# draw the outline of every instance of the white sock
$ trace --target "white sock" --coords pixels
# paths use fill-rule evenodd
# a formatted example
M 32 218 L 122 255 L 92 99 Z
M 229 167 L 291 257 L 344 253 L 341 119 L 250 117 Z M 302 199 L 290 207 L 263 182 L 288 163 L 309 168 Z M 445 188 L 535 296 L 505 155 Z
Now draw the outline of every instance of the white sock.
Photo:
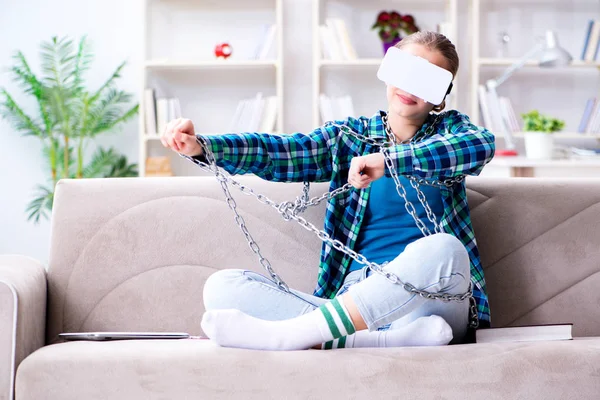
M 267 350 L 304 350 L 328 341 L 355 333 L 355 328 L 341 298 L 336 298 L 315 310 L 296 318 L 280 321 L 267 321 L 249 316 L 238 310 L 216 310 L 208 311 L 204 314 L 201 325 L 207 336 L 221 346 Z
M 321 349 L 381 347 L 433 346 L 447 345 L 452 340 L 453 336 L 451 328 L 442 317 L 434 315 L 419 318 L 408 325 L 385 331 L 380 331 L 370 332 L 365 330 L 357 332 L 355 334 L 330 341 L 323 344 Z

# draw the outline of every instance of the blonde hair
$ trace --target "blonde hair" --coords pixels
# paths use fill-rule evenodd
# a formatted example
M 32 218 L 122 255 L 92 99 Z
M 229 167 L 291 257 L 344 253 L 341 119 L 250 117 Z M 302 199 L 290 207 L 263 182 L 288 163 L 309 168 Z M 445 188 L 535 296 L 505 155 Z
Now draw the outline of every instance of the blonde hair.
M 431 50 L 440 52 L 447 62 L 447 70 L 455 77 L 458 71 L 459 65 L 459 58 L 454 44 L 444 35 L 433 31 L 418 31 L 404 38 L 394 46 L 400 49 L 405 46 L 411 44 L 419 44 Z M 445 99 L 440 105 L 436 105 L 433 109 L 434 111 L 439 112 L 445 108 Z

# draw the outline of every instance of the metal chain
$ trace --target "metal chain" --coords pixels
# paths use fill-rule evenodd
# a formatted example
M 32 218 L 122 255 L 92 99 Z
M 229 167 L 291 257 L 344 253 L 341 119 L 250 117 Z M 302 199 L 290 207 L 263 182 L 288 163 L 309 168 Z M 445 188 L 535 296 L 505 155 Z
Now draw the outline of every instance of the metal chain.
M 298 196 L 294 202 L 285 202 L 277 203 L 262 194 L 257 194 L 251 189 L 236 181 L 230 176 L 223 173 L 218 167 L 212 154 L 201 138 L 197 139 L 204 151 L 208 164 L 188 156 L 184 156 L 197 164 L 203 169 L 214 174 L 222 187 L 228 205 L 235 215 L 235 220 L 245 236 L 250 248 L 259 258 L 260 263 L 270 275 L 274 282 L 285 291 L 289 293 L 289 287 L 274 271 L 269 261 L 261 254 L 260 249 L 248 231 L 243 218 L 237 211 L 237 205 L 228 189 L 227 182 L 239 189 L 242 193 L 256 197 L 261 203 L 266 204 L 276 209 L 285 220 L 294 220 L 306 229 L 314 233 L 323 241 L 327 243 L 335 249 L 344 253 L 373 271 L 382 275 L 389 281 L 395 284 L 399 284 L 407 291 L 428 299 L 436 299 L 444 301 L 462 301 L 469 298 L 471 303 L 471 318 L 470 327 L 477 327 L 478 322 L 472 294 L 472 282 L 469 283 L 469 290 L 465 293 L 453 295 L 445 293 L 436 293 L 418 289 L 408 282 L 404 282 L 394 274 L 383 269 L 387 263 L 380 265 L 370 262 L 362 254 L 358 253 L 344 245 L 341 241 L 332 238 L 324 231 L 319 229 L 298 214 L 304 212 L 308 207 L 317 205 L 324 200 L 328 200 L 351 189 L 352 185 L 347 183 L 341 187 L 311 199 L 309 197 L 309 182 L 304 182 L 302 199 Z M 390 143 L 382 142 L 356 134 L 345 125 L 339 126 L 343 132 L 348 133 L 362 141 L 378 146 L 383 155 L 387 166 L 395 182 L 398 194 L 405 200 L 405 208 L 412 217 L 424 236 L 431 235 L 431 231 L 419 218 L 413 205 L 406 197 L 406 192 L 399 179 L 389 152 Z M 420 182 L 411 180 L 411 184 L 417 192 L 418 197 L 425 209 L 429 220 L 433 223 L 435 232 L 440 233 L 441 229 L 422 192 L 418 187 Z M 450 183 L 448 179 L 444 181 L 433 181 L 434 186 L 442 185 L 447 187 Z M 386 114 L 384 121 L 386 132 L 390 134 Z M 455 179 L 454 183 L 463 181 Z

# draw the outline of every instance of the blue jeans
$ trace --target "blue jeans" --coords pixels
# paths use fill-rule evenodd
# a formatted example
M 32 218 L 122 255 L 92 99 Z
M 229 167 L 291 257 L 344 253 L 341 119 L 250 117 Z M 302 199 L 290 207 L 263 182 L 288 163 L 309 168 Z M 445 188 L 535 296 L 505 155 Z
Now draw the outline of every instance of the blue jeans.
M 337 295 L 347 293 L 354 301 L 369 330 L 388 329 L 406 325 L 420 317 L 432 315 L 442 316 L 452 328 L 455 342 L 460 342 L 466 334 L 469 314 L 469 301 L 451 301 L 431 300 L 408 292 L 401 285 L 390 282 L 383 276 L 364 268 L 348 274 Z M 237 309 L 249 315 L 266 320 L 281 320 L 293 318 L 314 310 L 329 300 L 291 289 L 286 293 L 268 278 L 255 272 L 236 269 L 225 269 L 212 274 L 204 285 L 204 303 L 207 310 L 222 309 Z M 470 280 L 470 264 L 468 254 L 462 243 L 452 235 L 441 233 L 419 239 L 408 245 L 400 255 L 384 267 L 402 280 L 427 291 L 457 294 L 467 292 Z

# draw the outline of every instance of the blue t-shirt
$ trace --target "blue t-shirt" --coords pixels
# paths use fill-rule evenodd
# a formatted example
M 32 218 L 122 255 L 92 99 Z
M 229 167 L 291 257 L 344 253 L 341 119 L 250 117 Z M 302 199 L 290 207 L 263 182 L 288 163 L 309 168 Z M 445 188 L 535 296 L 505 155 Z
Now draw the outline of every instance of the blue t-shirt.
M 391 261 L 403 251 L 407 245 L 423 236 L 411 215 L 406 211 L 404 199 L 399 196 L 393 178 L 384 176 L 371 184 L 370 192 L 367 206 L 364 216 L 364 220 L 360 229 L 354 250 L 362 254 L 370 261 L 380 264 L 386 261 Z M 400 176 L 400 181 L 405 189 L 407 199 L 414 205 L 417 215 L 426 226 L 433 232 L 433 225 L 427 217 L 426 212 L 408 178 Z M 436 221 L 440 223 L 444 208 L 442 202 L 440 188 L 427 185 L 420 185 L 420 189 L 424 194 L 428 204 L 436 217 Z M 365 266 L 352 259 L 348 272 L 360 269 Z

